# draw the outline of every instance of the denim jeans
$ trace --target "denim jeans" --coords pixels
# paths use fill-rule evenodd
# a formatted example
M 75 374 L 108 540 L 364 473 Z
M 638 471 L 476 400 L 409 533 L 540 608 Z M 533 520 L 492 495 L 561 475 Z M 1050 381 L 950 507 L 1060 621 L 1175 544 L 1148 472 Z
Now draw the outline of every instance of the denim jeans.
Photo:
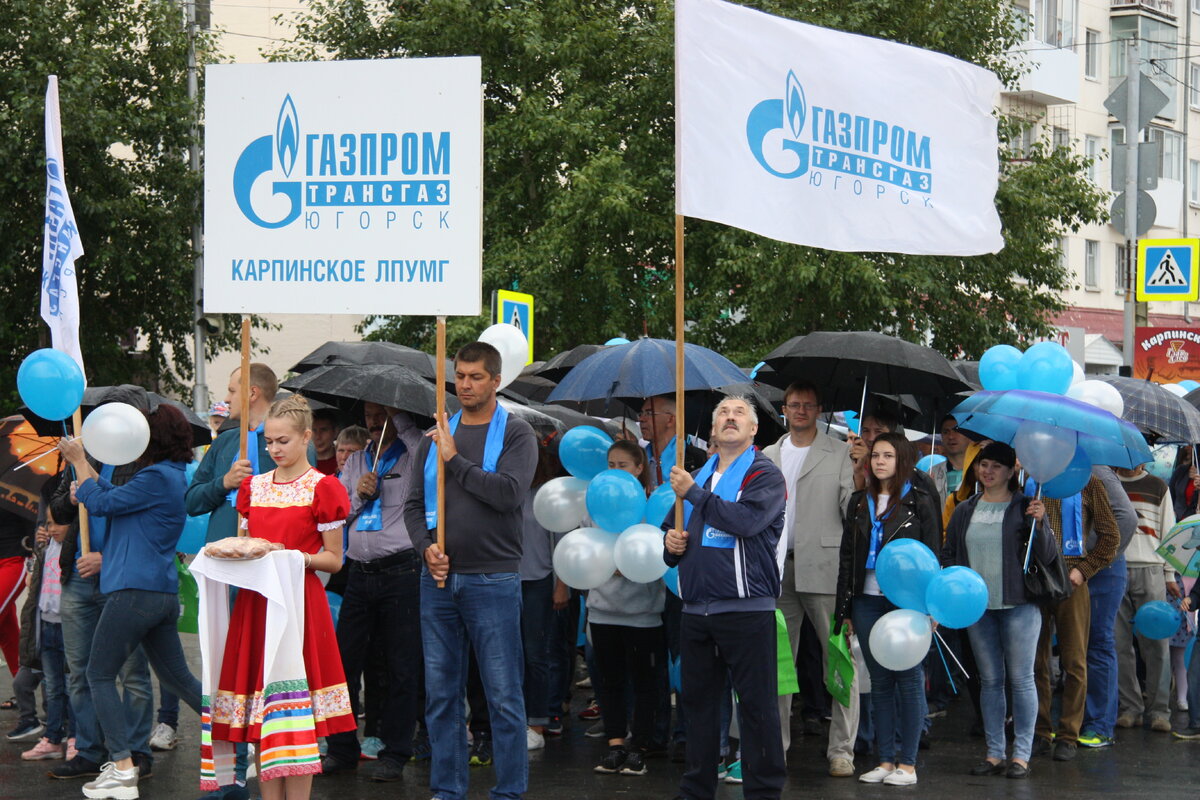
M 180 703 L 180 698 L 160 683 L 159 692 L 159 705 L 156 718 L 158 723 L 166 724 L 173 728 L 178 728 L 178 722 Z
M 71 727 L 68 697 L 66 686 L 66 664 L 61 623 L 54 623 L 42 621 L 41 626 L 40 637 L 40 656 L 42 664 L 44 697 L 46 712 L 46 724 L 44 736 L 53 744 L 59 744 L 66 738 L 71 737 Z
M 113 762 L 130 757 L 136 745 L 132 730 L 122 712 L 123 705 L 116 688 L 117 675 L 130 655 L 142 646 L 160 681 L 199 714 L 201 698 L 201 683 L 190 673 L 178 636 L 179 601 L 177 594 L 123 588 L 110 594 L 97 624 L 87 667 L 87 675 L 98 722 Z
M 1082 729 L 1107 737 L 1113 737 L 1118 711 L 1118 661 L 1114 631 L 1118 611 L 1126 590 L 1127 571 L 1125 555 L 1120 555 L 1110 566 L 1098 572 L 1088 581 L 1091 607 L 1087 660 L 1088 680 L 1084 719 Z
M 61 603 L 62 629 L 68 673 L 67 684 L 75 730 L 76 746 L 81 756 L 95 763 L 106 762 L 106 748 L 97 724 L 96 713 L 87 676 L 88 665 L 97 626 L 108 599 L 98 588 L 98 578 L 84 578 L 74 574 L 62 587 Z M 148 740 L 153 722 L 153 698 L 149 667 L 144 651 L 138 648 L 131 653 L 121 669 L 120 678 L 124 690 L 123 709 L 124 718 L 134 741 L 133 751 L 149 754 Z
M 896 763 L 915 766 L 925 710 L 924 691 L 924 671 L 920 664 L 907 670 L 894 671 L 881 666 L 874 658 L 869 645 L 870 633 L 878 619 L 895 608 L 885 597 L 864 594 L 854 596 L 852 606 L 852 622 L 861 647 L 871 680 L 871 693 L 876 750 L 880 763 Z M 895 753 L 898 738 L 899 754 Z
M 464 708 L 469 648 L 474 650 L 487 697 L 493 736 L 493 753 L 496 782 L 489 794 L 495 800 L 521 798 L 528 786 L 528 757 L 525 731 L 526 715 L 522 683 L 524 667 L 521 639 L 521 582 L 517 573 L 464 574 L 451 572 L 440 589 L 424 567 L 421 576 L 420 610 L 426 674 L 426 718 L 432 752 L 430 782 L 433 797 L 442 800 L 462 800 L 467 792 L 469 768 Z
M 553 592 L 556 579 L 552 573 L 540 579 L 521 581 L 522 601 L 522 638 L 524 654 L 524 697 L 528 726 L 545 726 L 548 722 L 547 710 L 550 695 L 549 678 L 551 616 L 553 609 Z
M 1007 747 L 1005 727 L 1006 711 L 1005 683 L 1011 683 L 1014 729 L 1012 757 L 1028 763 L 1031 755 L 1032 742 L 1038 709 L 1038 700 L 1034 677 L 1034 666 L 1041 624 L 1041 612 L 1036 604 L 1021 604 L 1010 609 L 988 610 L 968 631 L 981 683 L 981 712 L 989 758 L 1005 760 Z

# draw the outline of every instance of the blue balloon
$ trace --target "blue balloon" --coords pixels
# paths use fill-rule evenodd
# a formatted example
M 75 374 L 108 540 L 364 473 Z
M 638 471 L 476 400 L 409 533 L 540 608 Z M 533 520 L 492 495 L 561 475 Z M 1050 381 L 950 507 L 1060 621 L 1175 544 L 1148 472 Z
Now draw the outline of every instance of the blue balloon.
M 681 597 L 680 592 L 679 585 L 678 567 L 669 567 L 663 578 L 666 588 L 678 597 Z
M 1182 621 L 1182 614 L 1165 601 L 1152 601 L 1141 606 L 1135 614 L 1133 622 L 1134 631 L 1145 638 L 1159 640 L 1169 638 L 1175 634 Z
M 645 491 L 640 481 L 630 473 L 617 469 L 606 469 L 595 476 L 588 485 L 586 496 L 586 504 L 589 515 L 597 527 L 609 532 L 620 532 L 644 519 L 647 503 Z
M 930 455 L 922 457 L 916 464 L 916 468 L 928 473 L 936 466 L 947 461 L 945 456 L 939 454 L 937 455 Z
M 674 509 L 676 496 L 669 483 L 663 483 L 650 496 L 646 504 L 645 521 L 650 525 L 660 526 L 667 521 L 668 514 Z
M 926 592 L 926 604 L 929 612 L 939 624 L 949 628 L 958 629 L 965 628 L 977 623 L 987 609 L 988 593 L 986 582 L 976 571 L 964 566 L 952 566 L 940 571 L 930 580 Z
M 628 344 L 631 342 L 629 340 L 623 337 L 614 337 L 604 342 L 605 346 L 610 346 L 617 345 Z
M 1064 470 L 1055 477 L 1042 485 L 1041 489 L 1043 496 L 1053 499 L 1062 499 L 1076 494 L 1082 491 L 1091 479 L 1092 462 L 1083 448 L 1077 446 L 1075 454 L 1070 463 Z
M 983 355 L 979 365 L 979 379 L 984 389 L 990 391 L 1004 391 L 1018 388 L 1018 375 L 1017 368 L 1022 356 L 1021 351 L 1010 345 L 997 345 L 988 349 Z
M 1018 366 L 1018 388 L 1061 395 L 1069 389 L 1074 376 L 1074 366 L 1071 357 L 1066 349 L 1056 342 L 1043 341 L 1036 344 L 1028 349 L 1023 355 Z
M 762 367 L 766 366 L 766 361 L 759 361 L 755 366 L 749 373 L 749 378 L 752 380 L 756 379 L 757 374 Z
M 613 442 L 612 438 L 605 432 L 593 426 L 578 426 L 569 430 L 564 434 L 559 446 L 559 456 L 563 465 L 572 476 L 584 480 L 590 480 L 598 474 L 606 469 L 608 464 L 607 453 Z
M 907 538 L 898 538 L 886 544 L 879 553 L 875 565 L 875 573 L 880 587 L 887 599 L 899 608 L 928 613 L 926 605 L 926 595 L 928 584 L 941 568 L 938 559 L 930 548 L 918 540 Z
M 17 378 L 18 391 L 25 405 L 33 412 L 44 419 L 56 421 L 69 418 L 80 405 L 85 387 L 84 375 L 75 360 L 62 351 L 46 348 L 37 350 L 27 356 L 19 367 Z

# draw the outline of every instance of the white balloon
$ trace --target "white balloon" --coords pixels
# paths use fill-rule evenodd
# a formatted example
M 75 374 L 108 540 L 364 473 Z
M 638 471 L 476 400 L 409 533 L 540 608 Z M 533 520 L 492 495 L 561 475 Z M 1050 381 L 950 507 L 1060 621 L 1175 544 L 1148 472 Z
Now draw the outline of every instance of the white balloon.
M 871 654 L 879 664 L 889 670 L 898 671 L 907 670 L 921 663 L 929 652 L 932 636 L 932 627 L 928 616 L 920 612 L 907 609 L 898 609 L 887 613 L 878 619 L 871 629 L 868 642 Z
M 528 360 L 528 340 L 520 329 L 508 323 L 497 323 L 484 330 L 478 340 L 490 344 L 499 351 L 502 364 L 500 389 L 503 389 L 519 376 Z
M 1124 401 L 1119 391 L 1113 386 L 1103 381 L 1095 380 L 1086 380 L 1070 387 L 1067 393 L 1068 397 L 1090 404 L 1107 411 L 1119 418 L 1124 414 Z
M 663 559 L 664 545 L 664 535 L 661 529 L 647 523 L 640 523 L 631 526 L 621 533 L 617 539 L 614 551 L 615 568 L 627 579 L 636 583 L 649 583 L 661 579 L 668 569 Z
M 555 548 L 552 559 L 555 572 L 564 583 L 576 589 L 585 590 L 596 588 L 610 579 L 616 570 L 614 556 L 616 536 L 600 529 L 590 527 L 577 529 L 565 535 Z
M 1188 390 L 1176 383 L 1164 384 L 1162 388 L 1181 398 L 1187 394 L 1188 394 Z
M 578 528 L 586 515 L 586 493 L 588 481 L 572 477 L 561 477 L 550 480 L 539 489 L 535 495 L 533 503 L 533 511 L 535 518 L 540 525 L 550 531 L 561 534 Z
M 143 454 L 149 442 L 150 432 L 147 419 L 142 411 L 126 403 L 108 403 L 97 407 L 86 417 L 81 428 L 82 443 L 87 453 L 101 463 L 116 466 L 133 462 Z
M 1073 366 L 1073 371 L 1072 386 L 1087 380 L 1085 372 L 1083 368 L 1078 362 L 1073 360 L 1072 362 Z

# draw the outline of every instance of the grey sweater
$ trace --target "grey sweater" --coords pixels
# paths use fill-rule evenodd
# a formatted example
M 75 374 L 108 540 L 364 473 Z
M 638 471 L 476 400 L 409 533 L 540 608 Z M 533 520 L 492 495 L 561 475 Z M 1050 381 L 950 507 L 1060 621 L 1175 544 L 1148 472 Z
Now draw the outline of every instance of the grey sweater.
M 663 624 L 662 614 L 665 606 L 665 584 L 661 579 L 650 583 L 636 583 L 615 574 L 607 582 L 587 593 L 587 615 L 590 623 L 643 628 L 659 627 Z
M 538 457 L 536 436 L 528 423 L 510 414 L 506 428 L 503 447 L 495 472 L 485 472 L 481 467 L 489 425 L 459 425 L 453 438 L 459 453 L 446 464 L 445 507 L 446 554 L 449 558 L 451 573 L 487 573 L 518 572 L 522 554 L 523 528 L 523 505 L 530 488 Z M 421 553 L 436 540 L 436 529 L 426 529 L 424 467 L 431 440 L 423 436 L 412 465 L 414 472 L 405 509 L 405 521 L 416 550 Z

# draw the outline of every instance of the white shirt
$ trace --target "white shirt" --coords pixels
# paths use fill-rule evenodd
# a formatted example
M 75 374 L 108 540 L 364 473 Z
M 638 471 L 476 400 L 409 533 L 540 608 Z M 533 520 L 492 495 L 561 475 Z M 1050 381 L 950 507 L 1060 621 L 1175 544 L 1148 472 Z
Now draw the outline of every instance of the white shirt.
M 784 530 L 787 541 L 787 550 L 791 551 L 794 547 L 795 485 L 812 445 L 800 447 L 793 444 L 789 436 L 782 441 L 780 449 L 781 461 L 781 470 L 785 478 L 786 491 L 785 516 Z

